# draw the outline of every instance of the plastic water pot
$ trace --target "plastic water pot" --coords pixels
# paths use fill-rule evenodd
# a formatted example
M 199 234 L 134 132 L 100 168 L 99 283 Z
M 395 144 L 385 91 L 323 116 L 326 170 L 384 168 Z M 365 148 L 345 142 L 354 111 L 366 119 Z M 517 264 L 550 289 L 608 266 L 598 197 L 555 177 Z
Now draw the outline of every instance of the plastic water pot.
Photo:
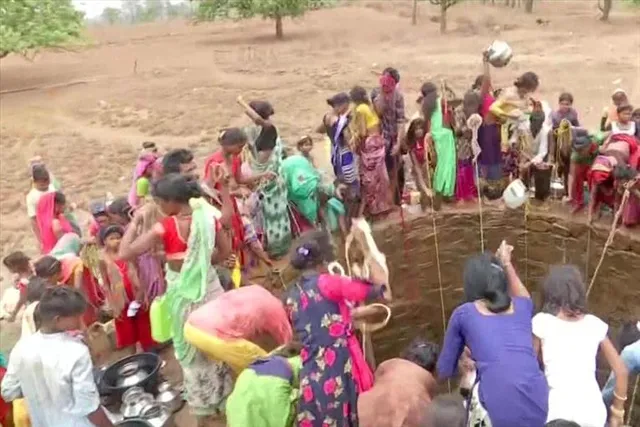
M 519 179 L 512 182 L 503 192 L 503 199 L 507 207 L 511 209 L 516 209 L 520 207 L 527 201 L 528 197 L 527 190 L 523 182 Z

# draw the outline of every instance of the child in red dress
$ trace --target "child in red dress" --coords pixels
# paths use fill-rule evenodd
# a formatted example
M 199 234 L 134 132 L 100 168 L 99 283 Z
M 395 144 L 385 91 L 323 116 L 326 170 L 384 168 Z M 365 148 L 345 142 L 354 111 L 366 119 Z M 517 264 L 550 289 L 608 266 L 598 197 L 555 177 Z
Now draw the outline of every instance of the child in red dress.
M 135 347 L 138 343 L 143 351 L 149 351 L 158 345 L 152 338 L 148 302 L 144 290 L 140 285 L 137 270 L 134 264 L 119 259 L 117 255 L 122 237 L 124 233 L 123 228 L 117 225 L 111 225 L 100 229 L 100 239 L 103 246 L 101 267 L 108 291 L 108 300 L 111 308 L 114 312 L 116 337 L 116 344 L 119 349 L 130 348 L 135 352 Z

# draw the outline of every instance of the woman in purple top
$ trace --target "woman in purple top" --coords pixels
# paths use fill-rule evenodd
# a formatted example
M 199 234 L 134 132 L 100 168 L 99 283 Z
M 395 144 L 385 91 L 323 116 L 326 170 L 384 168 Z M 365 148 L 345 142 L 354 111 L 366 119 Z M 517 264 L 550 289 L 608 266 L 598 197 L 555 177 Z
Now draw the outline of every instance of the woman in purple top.
M 469 347 L 477 372 L 475 383 L 472 388 L 469 405 L 469 426 L 516 427 L 543 427 L 546 421 L 548 406 L 548 386 L 544 375 L 540 368 L 533 346 L 531 322 L 534 308 L 528 292 L 519 279 L 511 261 L 511 252 L 514 248 L 503 242 L 496 257 L 489 254 L 478 255 L 467 262 L 464 273 L 464 289 L 467 302 L 456 308 L 451 317 L 445 336 L 443 348 L 437 366 L 438 375 L 442 379 L 451 377 L 455 374 L 458 361 L 465 347 Z

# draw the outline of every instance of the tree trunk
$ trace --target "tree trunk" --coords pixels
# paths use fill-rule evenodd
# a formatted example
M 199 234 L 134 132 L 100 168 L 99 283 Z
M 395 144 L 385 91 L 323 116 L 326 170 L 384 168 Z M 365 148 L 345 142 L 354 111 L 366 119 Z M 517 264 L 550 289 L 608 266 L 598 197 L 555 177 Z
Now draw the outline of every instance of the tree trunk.
M 442 34 L 446 33 L 447 29 L 447 3 L 445 0 L 441 0 L 440 7 L 441 11 L 440 16 L 440 33 Z
M 600 7 L 600 3 L 598 1 L 598 6 L 602 13 L 601 21 L 608 21 L 611 9 L 612 9 L 612 0 L 604 0 L 604 5 Z
M 282 39 L 284 38 L 283 29 L 282 17 L 280 15 L 276 15 L 275 19 L 276 29 L 276 38 L 278 39 Z
M 417 14 L 418 0 L 413 0 L 412 20 L 412 25 L 417 25 Z
M 529 13 L 533 13 L 533 8 L 534 0 L 525 0 L 525 12 L 531 14 Z

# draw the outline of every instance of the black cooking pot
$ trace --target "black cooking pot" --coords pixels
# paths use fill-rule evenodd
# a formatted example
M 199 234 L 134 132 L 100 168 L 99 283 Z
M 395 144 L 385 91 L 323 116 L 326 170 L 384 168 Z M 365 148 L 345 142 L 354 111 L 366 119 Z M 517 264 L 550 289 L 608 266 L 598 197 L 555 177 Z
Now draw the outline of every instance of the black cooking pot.
M 98 390 L 114 400 L 120 400 L 124 392 L 132 387 L 141 387 L 147 392 L 155 395 L 159 378 L 159 372 L 161 365 L 161 360 L 158 355 L 151 353 L 140 353 L 121 359 L 107 367 L 104 371 L 99 381 Z M 136 365 L 138 372 L 144 372 L 146 375 L 139 375 L 140 378 L 133 383 L 129 382 L 125 385 L 122 385 L 122 373 L 130 367 Z

